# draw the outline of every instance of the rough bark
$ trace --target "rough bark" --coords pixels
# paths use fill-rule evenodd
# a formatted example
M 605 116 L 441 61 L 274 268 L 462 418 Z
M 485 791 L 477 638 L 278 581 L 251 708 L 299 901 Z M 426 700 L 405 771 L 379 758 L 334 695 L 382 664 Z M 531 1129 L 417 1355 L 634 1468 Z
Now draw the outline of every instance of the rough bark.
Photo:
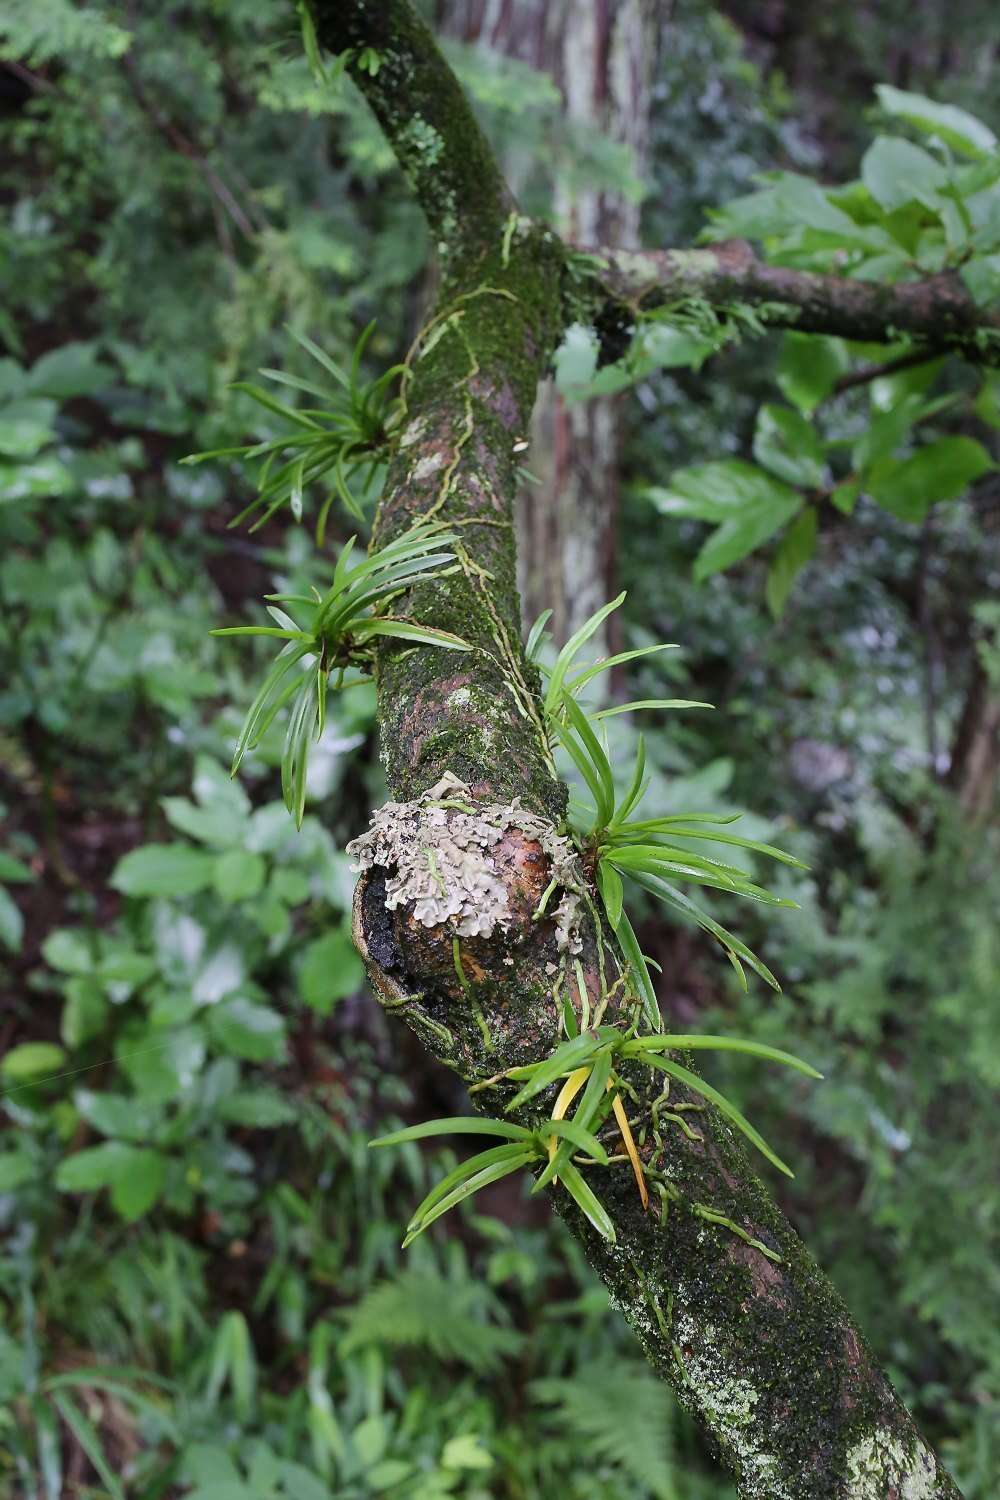
M 985 822 L 995 810 L 1000 779 L 1000 694 L 981 663 L 976 661 L 958 722 L 946 781 L 956 793 L 960 805 L 968 817 L 977 822 Z
M 360 881 L 355 904 L 355 937 L 382 1003 L 402 1016 L 440 1060 L 479 1085 L 513 1064 L 543 1058 L 560 1040 L 552 976 L 563 963 L 555 922 L 531 920 L 552 868 L 548 855 L 566 804 L 540 724 L 536 679 L 521 650 L 512 520 L 517 445 L 527 429 L 538 383 L 561 333 L 563 249 L 555 235 L 523 220 L 511 221 L 507 189 L 482 160 L 482 141 L 428 33 L 404 1 L 312 0 L 320 38 L 332 51 L 371 44 L 383 59 L 376 79 L 355 71 L 436 224 L 471 203 L 445 265 L 439 308 L 412 360 L 406 415 L 376 525 L 376 547 L 420 518 L 442 518 L 458 536 L 458 566 L 412 590 L 406 605 L 411 616 L 458 632 L 476 649 L 462 656 L 431 648 L 386 648 L 377 671 L 382 752 L 393 797 L 412 802 L 450 774 L 463 782 L 484 824 L 504 826 L 483 857 L 507 920 L 489 935 L 462 936 L 456 965 L 453 924 L 417 921 L 411 904 L 387 909 L 388 866 L 374 867 Z M 634 1112 L 646 1165 L 661 1188 L 654 1211 L 643 1212 L 628 1166 L 609 1168 L 598 1185 L 617 1229 L 616 1245 L 601 1239 L 558 1188 L 553 1199 L 657 1369 L 713 1438 L 747 1500 L 952 1500 L 959 1492 L 919 1435 L 836 1293 L 756 1179 L 733 1132 L 710 1108 L 696 1113 L 696 1131 L 669 1124 L 658 1142 L 649 1129 L 653 1092 L 637 1072 Z M 582 969 L 593 1002 L 612 985 L 619 963 L 579 868 Z M 432 153 L 446 181 L 409 154 L 421 127 L 449 134 Z M 499 1113 L 512 1092 L 501 1080 L 478 1092 L 480 1107 Z M 456 814 L 443 810 L 436 836 L 445 845 Z M 675 1090 L 674 1104 L 698 1102 Z
M 973 361 L 992 365 L 1000 362 L 1000 311 L 978 307 L 956 274 L 943 273 L 911 282 L 887 285 L 772 265 L 760 260 L 748 241 L 731 240 L 700 248 L 623 251 L 614 248 L 590 247 L 602 264 L 596 268 L 589 292 L 592 307 L 599 312 L 609 301 L 626 323 L 639 313 L 684 297 L 701 297 L 719 309 L 737 301 L 758 307 L 767 325 L 864 342 L 890 342 L 906 336 L 936 351 L 954 350 Z

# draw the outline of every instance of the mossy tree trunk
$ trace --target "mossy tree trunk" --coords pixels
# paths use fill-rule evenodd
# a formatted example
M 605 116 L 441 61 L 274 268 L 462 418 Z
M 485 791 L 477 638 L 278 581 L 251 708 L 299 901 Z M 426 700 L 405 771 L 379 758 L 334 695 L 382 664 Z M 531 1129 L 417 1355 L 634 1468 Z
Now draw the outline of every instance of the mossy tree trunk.
M 552 871 L 550 856 L 567 795 L 555 773 L 540 718 L 537 678 L 523 655 L 516 583 L 513 508 L 519 448 L 528 430 L 537 388 L 568 318 L 579 314 L 579 290 L 568 307 L 565 247 L 552 231 L 520 218 L 460 90 L 409 0 L 311 0 L 319 38 L 334 53 L 352 49 L 350 64 L 427 213 L 443 264 L 439 304 L 414 351 L 406 410 L 375 529 L 376 547 L 424 517 L 442 518 L 457 536 L 458 566 L 411 591 L 406 606 L 411 617 L 460 633 L 475 649 L 461 656 L 432 648 L 386 648 L 377 673 L 382 751 L 392 796 L 411 804 L 449 775 L 461 781 L 489 836 L 491 894 L 508 918 L 486 933 L 461 936 L 461 965 L 456 965 L 452 921 L 416 921 L 412 903 L 387 908 L 386 881 L 398 872 L 388 862 L 365 872 L 355 900 L 355 933 L 376 991 L 440 1060 L 480 1086 L 511 1065 L 540 1059 L 561 1040 L 552 977 L 564 960 L 555 922 L 531 920 Z M 952 1500 L 959 1491 L 920 1436 L 837 1294 L 757 1180 L 734 1134 L 710 1107 L 654 1129 L 653 1093 L 637 1073 L 631 1110 L 655 1197 L 645 1213 L 627 1165 L 608 1169 L 600 1190 L 616 1227 L 616 1244 L 601 1238 L 560 1190 L 554 1200 L 657 1370 L 710 1435 L 746 1500 Z M 606 992 L 614 948 L 585 892 L 578 933 L 585 985 L 594 1004 Z M 714 250 L 684 261 L 684 274 L 724 280 L 730 297 L 733 268 Z M 618 263 L 619 285 L 593 289 L 594 298 L 620 296 L 630 274 L 647 288 L 650 260 Z M 499 1114 L 512 1093 L 502 1080 L 479 1090 L 480 1106 Z M 821 322 L 833 293 L 817 278 L 802 294 Z M 377 73 L 357 67 L 360 50 L 378 51 Z M 441 850 L 450 839 L 453 813 L 439 819 Z M 676 1088 L 672 1108 L 702 1102 Z M 383 819 L 405 818 L 389 803 Z

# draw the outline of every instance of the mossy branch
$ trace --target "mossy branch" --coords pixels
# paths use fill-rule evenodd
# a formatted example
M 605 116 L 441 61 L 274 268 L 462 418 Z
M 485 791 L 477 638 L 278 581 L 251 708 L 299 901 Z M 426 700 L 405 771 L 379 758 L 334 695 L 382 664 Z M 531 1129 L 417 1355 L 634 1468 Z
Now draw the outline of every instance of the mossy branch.
M 442 57 L 429 27 L 407 0 L 308 0 L 318 42 L 332 53 L 347 56 L 347 70 L 363 92 L 426 215 L 443 261 L 456 260 L 498 240 L 513 202 L 494 155 L 455 76 Z
M 760 309 L 761 321 L 769 326 L 863 342 L 892 343 L 910 337 L 929 353 L 953 351 L 975 363 L 1000 364 L 1000 309 L 977 305 L 956 273 L 946 272 L 892 285 L 772 265 L 760 259 L 746 240 L 730 240 L 703 247 L 630 251 L 598 248 L 584 251 L 593 267 L 582 296 L 595 319 L 607 320 L 609 313 L 629 323 L 640 313 L 685 298 L 696 298 L 720 309 L 738 302 Z
M 555 776 L 541 720 L 537 678 L 522 649 L 512 527 L 518 456 L 537 390 L 563 329 L 566 250 L 552 233 L 515 216 L 499 170 L 447 65 L 408 0 L 311 0 L 318 36 L 335 52 L 376 50 L 378 69 L 351 64 L 446 252 L 441 300 L 407 362 L 406 404 L 375 529 L 377 547 L 424 518 L 440 518 L 459 539 L 454 565 L 410 589 L 406 617 L 454 632 L 475 649 L 460 655 L 388 641 L 379 651 L 378 686 L 382 752 L 392 796 L 410 804 L 457 777 L 463 784 L 462 807 L 508 809 L 501 837 L 489 842 L 488 876 L 504 894 L 509 919 L 487 932 L 462 936 L 459 967 L 448 920 L 425 925 L 405 902 L 390 905 L 391 870 L 374 858 L 359 884 L 355 905 L 355 937 L 381 1001 L 406 1020 L 436 1056 L 474 1084 L 483 1110 L 499 1115 L 514 1095 L 504 1071 L 537 1060 L 558 1042 L 561 1015 L 552 991 L 561 956 L 557 924 L 549 912 L 536 919 L 553 874 L 552 840 L 565 810 L 566 789 Z M 654 1191 L 646 1212 L 625 1151 L 608 1170 L 601 1196 L 613 1217 L 618 1243 L 602 1238 L 565 1194 L 558 1206 L 655 1366 L 710 1434 L 747 1500 L 954 1500 L 959 1492 L 919 1435 L 836 1293 L 756 1178 L 731 1130 L 711 1106 L 699 1110 L 697 1131 L 676 1126 L 696 1100 L 675 1083 L 667 1111 L 657 1085 L 626 1077 L 645 1174 Z M 611 942 L 583 883 L 573 965 L 579 987 L 615 1022 L 623 991 L 604 978 Z M 441 850 L 431 850 L 439 877 L 458 856 L 448 841 L 449 797 L 439 793 Z

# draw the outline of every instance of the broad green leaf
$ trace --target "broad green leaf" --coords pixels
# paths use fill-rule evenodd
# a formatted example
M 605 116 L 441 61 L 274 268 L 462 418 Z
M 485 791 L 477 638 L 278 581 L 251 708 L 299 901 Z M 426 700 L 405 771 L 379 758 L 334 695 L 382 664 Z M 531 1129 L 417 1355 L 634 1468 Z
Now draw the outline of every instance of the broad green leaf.
M 562 341 L 554 356 L 555 384 L 560 391 L 571 392 L 576 388 L 589 384 L 596 372 L 599 349 L 597 337 L 593 329 L 583 324 L 575 323 L 567 328 Z
M 0 1060 L 0 1071 L 8 1082 L 13 1081 L 17 1083 L 39 1081 L 48 1076 L 59 1072 L 65 1065 L 67 1059 L 64 1049 L 52 1042 L 24 1042 L 8 1050 Z
M 841 483 L 830 493 L 829 498 L 831 504 L 845 515 L 852 515 L 861 489 L 861 484 L 859 480 L 849 480 Z
M 20 860 L 5 851 L 0 850 L 0 883 L 30 883 L 36 880 L 36 874 Z
M 962 279 L 976 303 L 984 307 L 990 306 L 1000 300 L 1000 253 L 975 256 L 963 264 L 960 272 Z
M 336 928 L 311 941 L 304 949 L 298 978 L 300 992 L 305 1003 L 321 1015 L 329 1015 L 337 1002 L 358 990 L 364 981 L 364 968 L 349 933 L 344 928 Z
M 266 864 L 259 854 L 233 849 L 222 854 L 215 861 L 213 872 L 214 888 L 222 900 L 228 904 L 247 900 L 259 894 L 263 887 L 266 873 Z
M 440 1461 L 443 1468 L 459 1470 L 465 1469 L 478 1470 L 487 1470 L 494 1466 L 494 1458 L 484 1446 L 482 1438 L 478 1434 L 466 1433 L 448 1439 L 443 1447 Z
M 793 518 L 804 504 L 801 495 L 759 471 L 770 488 L 740 514 L 725 522 L 708 537 L 695 560 L 693 574 L 696 582 L 700 582 L 740 561 L 760 547 Z
M 650 486 L 644 492 L 661 514 L 682 516 L 710 522 L 723 522 L 771 499 L 776 491 L 785 491 L 769 475 L 756 466 L 741 460 L 724 460 L 681 469 L 673 473 L 668 487 Z
M 816 507 L 810 506 L 804 509 L 784 534 L 770 566 L 765 589 L 767 604 L 775 620 L 780 618 L 795 579 L 811 559 L 815 551 L 818 528 Z
M 207 1013 L 209 1031 L 220 1048 L 234 1056 L 255 1062 L 276 1061 L 283 1059 L 285 1052 L 285 1019 L 274 1009 L 242 997 L 237 997 L 209 1007 Z
M 206 888 L 212 881 L 215 862 L 212 856 L 185 844 L 149 844 L 132 851 L 120 860 L 111 876 L 110 885 L 128 896 L 188 896 Z
M 789 484 L 817 488 L 824 482 L 825 466 L 823 446 L 810 422 L 799 412 L 791 408 L 765 404 L 758 412 L 753 443 L 754 458 L 765 468 Z
M 42 954 L 49 966 L 61 972 L 72 974 L 84 974 L 93 970 L 95 963 L 92 938 L 81 928 L 57 928 L 48 934 L 42 946 Z
M 923 133 L 936 136 L 954 149 L 970 157 L 981 158 L 994 151 L 997 145 L 997 138 L 989 127 L 977 118 L 957 106 L 938 103 L 918 94 L 901 90 L 886 84 L 878 84 L 876 90 L 880 105 L 887 113 L 904 119 L 909 124 Z
M 995 430 L 1000 430 L 1000 372 L 993 372 L 984 376 L 974 403 L 975 413 L 985 424 Z
M 848 247 L 875 251 L 892 248 L 892 242 L 880 226 L 860 224 L 832 200 L 833 196 L 811 178 L 789 172 L 772 172 L 764 175 L 767 185 L 759 191 L 734 200 L 710 214 L 710 235 L 711 239 L 748 238 L 766 242 L 775 237 L 797 234 L 809 248 L 838 250 Z
M 86 1192 L 108 1187 L 111 1191 L 112 1204 L 121 1217 L 131 1222 L 141 1217 L 151 1208 L 161 1194 L 165 1180 L 167 1159 L 157 1151 L 115 1140 L 76 1153 L 63 1159 L 57 1168 L 55 1182 L 60 1191 Z
M 294 1122 L 298 1116 L 295 1105 L 276 1088 L 255 1087 L 238 1091 L 223 1098 L 216 1107 L 220 1117 L 234 1124 L 254 1129 L 270 1129 Z
M 890 212 L 913 200 L 928 204 L 933 202 L 937 190 L 947 185 L 948 173 L 939 159 L 903 138 L 878 136 L 865 153 L 861 166 L 861 179 L 881 207 Z
M 65 400 L 75 397 L 92 395 L 107 388 L 114 378 L 114 370 L 100 361 L 93 343 L 71 342 L 62 345 L 39 358 L 31 368 L 26 380 L 25 388 L 31 395 Z
M 868 478 L 868 488 L 878 504 L 904 521 L 919 522 L 924 518 L 932 504 L 957 498 L 977 478 L 994 467 L 987 450 L 977 441 L 964 435 L 935 439 L 902 461 L 882 460 L 871 469 Z
M 8 891 L 0 885 L 0 943 L 10 951 L 15 952 L 20 950 L 23 936 L 24 922 L 21 911 Z
M 30 458 L 55 437 L 53 425 L 57 408 L 53 401 L 42 399 L 25 399 L 0 406 L 0 454 L 19 459 Z
M 70 979 L 66 986 L 66 1000 L 61 1018 L 60 1029 L 63 1040 L 69 1048 L 76 1048 L 103 1031 L 108 1020 L 109 1004 L 100 982 L 94 975 L 77 975 Z
M 784 395 L 807 416 L 833 391 L 839 378 L 848 370 L 850 361 L 845 345 L 838 339 L 797 333 L 789 330 L 784 336 L 781 355 L 776 375 L 777 382 Z
M 75 1106 L 83 1118 L 104 1136 L 142 1143 L 148 1140 L 162 1118 L 162 1110 L 127 1095 L 105 1091 L 99 1092 L 80 1088 L 74 1095 Z
M 11 1192 L 36 1176 L 36 1168 L 29 1153 L 21 1147 L 16 1147 L 11 1151 L 0 1151 L 0 1194 Z

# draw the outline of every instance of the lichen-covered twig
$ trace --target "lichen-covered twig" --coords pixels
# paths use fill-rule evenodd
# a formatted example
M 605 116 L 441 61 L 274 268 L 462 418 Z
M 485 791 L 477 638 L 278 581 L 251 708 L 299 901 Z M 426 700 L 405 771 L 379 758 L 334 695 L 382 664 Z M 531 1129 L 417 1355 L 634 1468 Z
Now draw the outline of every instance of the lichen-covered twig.
M 691 249 L 630 250 L 594 249 L 588 252 L 589 274 L 575 292 L 584 304 L 589 300 L 594 311 L 612 305 L 627 322 L 664 304 L 694 297 L 720 309 L 737 303 L 761 309 L 762 320 L 769 326 L 875 343 L 911 338 L 931 353 L 953 350 L 980 364 L 1000 364 L 1000 310 L 977 305 L 956 272 L 945 272 L 891 285 L 769 264 L 760 258 L 746 240 L 730 240 Z

